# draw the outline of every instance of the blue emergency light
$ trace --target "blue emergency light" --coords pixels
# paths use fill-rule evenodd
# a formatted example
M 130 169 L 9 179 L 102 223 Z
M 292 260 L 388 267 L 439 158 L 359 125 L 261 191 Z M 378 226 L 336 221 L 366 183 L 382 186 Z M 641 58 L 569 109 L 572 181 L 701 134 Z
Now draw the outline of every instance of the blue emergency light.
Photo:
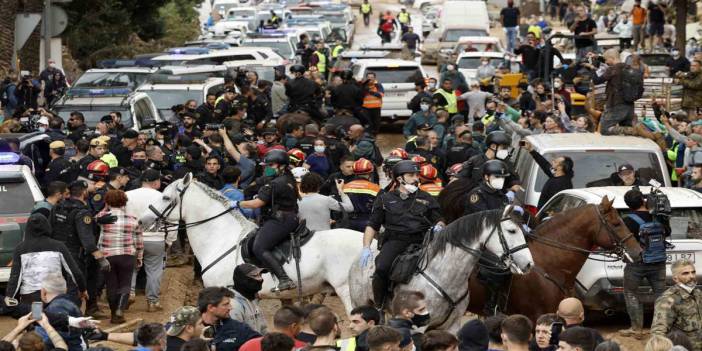
M 102 88 L 98 89 L 90 88 L 73 88 L 69 90 L 68 95 L 73 96 L 92 96 L 90 97 L 99 96 L 110 96 L 129 95 L 132 91 L 128 88 Z
M 17 154 L 13 152 L 0 152 L 0 164 L 15 164 L 20 160 L 20 156 Z
M 197 55 L 207 54 L 209 53 L 209 49 L 208 48 L 196 47 L 177 47 L 173 48 L 169 48 L 167 52 L 170 54 Z
M 231 45 L 226 43 L 220 42 L 216 42 L 218 43 L 208 43 L 206 46 L 207 49 L 218 50 L 222 50 L 231 48 Z

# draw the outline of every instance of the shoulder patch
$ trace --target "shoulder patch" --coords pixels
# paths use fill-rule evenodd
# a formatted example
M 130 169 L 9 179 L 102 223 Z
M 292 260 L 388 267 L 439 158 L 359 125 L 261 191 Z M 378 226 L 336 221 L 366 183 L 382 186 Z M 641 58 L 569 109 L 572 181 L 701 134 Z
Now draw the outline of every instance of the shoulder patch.
M 102 195 L 100 194 L 96 194 L 93 196 L 93 200 L 94 202 L 98 202 L 102 200 Z
M 478 202 L 479 200 L 480 199 L 478 194 L 476 193 L 475 193 L 471 195 L 469 199 L 470 203 L 474 204 Z
M 87 215 L 83 217 L 83 222 L 88 225 L 92 223 L 92 217 Z

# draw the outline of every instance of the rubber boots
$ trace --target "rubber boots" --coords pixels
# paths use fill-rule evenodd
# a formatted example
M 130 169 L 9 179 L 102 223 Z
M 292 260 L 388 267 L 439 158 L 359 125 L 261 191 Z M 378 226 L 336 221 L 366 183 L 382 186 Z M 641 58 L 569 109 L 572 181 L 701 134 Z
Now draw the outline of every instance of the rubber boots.
M 265 251 L 262 255 L 263 262 L 273 273 L 279 280 L 278 286 L 270 290 L 273 292 L 277 292 L 294 289 L 298 286 L 290 279 L 279 262 L 278 262 L 270 251 Z

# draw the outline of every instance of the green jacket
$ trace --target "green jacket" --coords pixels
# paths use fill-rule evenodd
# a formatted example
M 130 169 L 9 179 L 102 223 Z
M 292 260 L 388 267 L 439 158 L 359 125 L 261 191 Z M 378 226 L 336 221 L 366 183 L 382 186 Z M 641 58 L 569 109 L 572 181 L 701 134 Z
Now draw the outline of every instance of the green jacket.
M 654 315 L 651 328 L 651 333 L 664 336 L 672 330 L 677 329 L 687 334 L 693 344 L 693 351 L 702 351 L 702 291 L 696 288 L 690 293 L 678 285 L 675 285 L 666 290 L 656 301 L 654 309 Z
M 691 109 L 696 108 L 702 105 L 702 72 L 695 73 L 691 72 L 688 74 L 689 78 L 685 78 L 681 79 L 681 83 L 683 86 L 683 90 L 682 107 L 686 109 Z

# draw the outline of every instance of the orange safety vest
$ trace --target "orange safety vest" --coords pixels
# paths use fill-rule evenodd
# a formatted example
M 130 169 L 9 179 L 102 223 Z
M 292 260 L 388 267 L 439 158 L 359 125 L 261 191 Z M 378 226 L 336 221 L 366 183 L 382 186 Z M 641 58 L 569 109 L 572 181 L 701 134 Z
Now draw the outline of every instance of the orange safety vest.
M 379 185 L 363 179 L 358 179 L 360 180 L 355 180 L 351 182 L 344 184 L 343 191 L 344 193 L 363 194 L 374 196 L 378 196 L 377 195 L 381 189 Z
M 419 189 L 426 192 L 435 197 L 438 197 L 443 188 L 439 185 L 435 183 L 428 183 L 424 184 L 420 184 Z
M 373 95 L 369 94 L 366 94 L 363 99 L 363 107 L 366 108 L 381 108 L 382 106 L 382 98 L 383 94 L 381 92 L 381 97 L 377 97 Z M 377 85 L 373 85 L 373 87 L 369 88 L 369 91 L 376 93 L 378 92 Z

